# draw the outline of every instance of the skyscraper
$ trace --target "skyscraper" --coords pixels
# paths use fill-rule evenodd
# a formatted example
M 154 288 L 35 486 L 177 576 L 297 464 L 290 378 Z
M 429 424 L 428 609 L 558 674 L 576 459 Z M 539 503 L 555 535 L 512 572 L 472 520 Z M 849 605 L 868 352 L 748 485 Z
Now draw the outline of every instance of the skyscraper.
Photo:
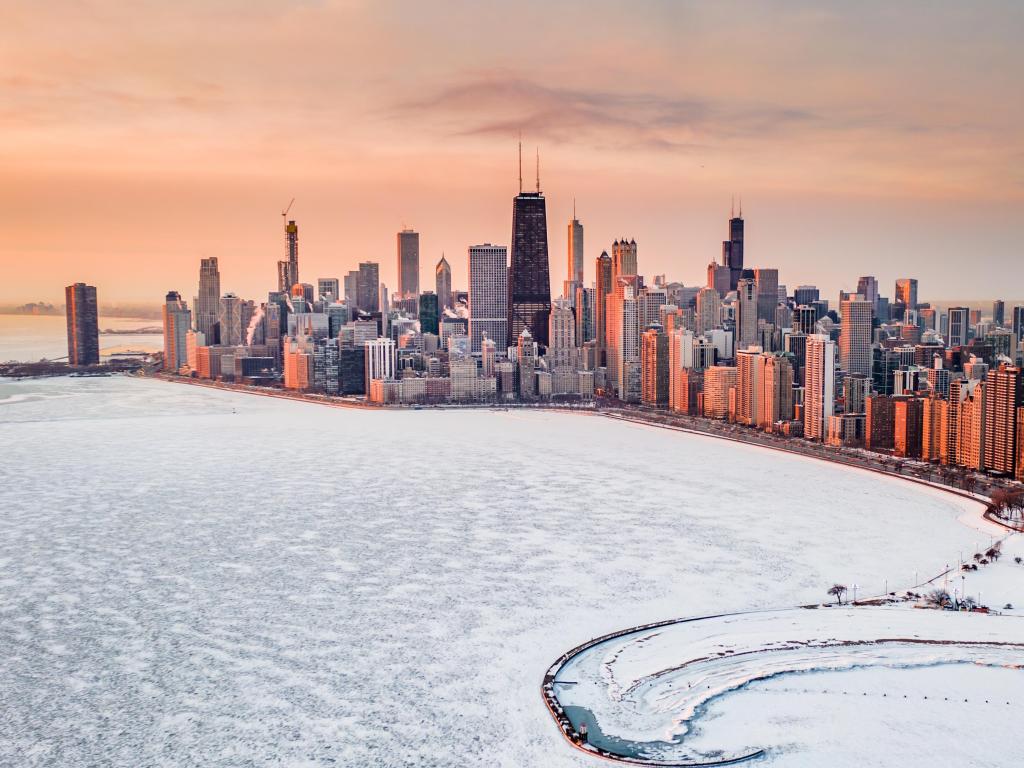
M 469 329 L 471 352 L 475 354 L 481 353 L 483 336 L 501 343 L 508 338 L 507 283 L 508 269 L 507 248 L 488 244 L 471 246 L 468 250 L 469 306 Z
M 401 298 L 413 297 L 419 293 L 419 233 L 409 229 L 404 229 L 397 233 L 397 259 L 398 293 Z
M 627 241 L 623 239 L 614 241 L 612 251 L 612 276 L 614 281 L 621 277 L 639 274 L 638 270 L 637 247 L 635 240 Z
M 729 221 L 729 238 L 723 242 L 722 255 L 722 265 L 730 268 L 730 290 L 736 290 L 744 267 L 744 221 L 742 217 L 742 204 L 738 216 L 731 214 Z
M 419 295 L 418 310 L 421 333 L 430 333 L 436 335 L 439 333 L 439 302 L 436 294 L 429 291 L 425 291 Z
M 994 324 L 998 327 L 1002 327 L 1005 322 L 1005 301 L 997 299 L 993 302 L 992 319 Z
M 793 393 L 794 373 L 790 357 L 786 355 L 774 354 L 763 354 L 762 359 L 763 367 L 762 371 L 758 405 L 759 425 L 770 430 L 777 423 L 791 420 L 793 416 Z
M 771 269 L 758 268 L 753 271 L 757 290 L 757 319 L 770 323 L 775 321 L 775 309 L 779 302 L 778 295 L 778 269 Z
M 607 377 L 610 387 L 614 389 L 619 398 L 625 401 L 634 401 L 640 397 L 640 328 L 637 295 L 637 276 L 631 275 L 618 278 L 615 283 L 614 292 L 607 297 Z
M 761 423 L 759 408 L 761 401 L 761 389 L 763 385 L 763 369 L 762 348 L 758 346 L 750 346 L 743 349 L 737 349 L 735 356 L 736 361 L 737 375 L 735 414 L 737 423 L 755 427 Z
M 598 350 L 598 366 L 605 365 L 607 346 L 607 297 L 611 294 L 613 286 L 613 271 L 612 260 L 604 250 L 595 262 L 595 286 L 594 311 L 595 323 L 594 332 Z
M 695 327 L 696 333 L 700 335 L 720 326 L 721 308 L 721 301 L 718 291 L 711 287 L 703 287 L 698 293 L 696 299 Z
M 340 283 L 338 278 L 317 278 L 316 298 L 325 298 L 328 302 L 332 302 L 340 300 Z
M 286 246 L 286 259 L 278 262 L 278 290 L 282 292 L 289 292 L 292 286 L 299 282 L 298 251 L 298 229 L 295 220 L 289 220 L 285 226 Z
M 905 310 L 913 310 L 917 308 L 918 300 L 918 283 L 917 279 L 911 278 L 903 278 L 897 280 L 895 284 L 895 301 L 903 305 Z
M 177 291 L 171 291 L 166 295 L 163 310 L 164 350 L 164 364 L 165 370 L 176 372 L 187 363 L 187 334 L 191 327 L 191 313 Z
M 452 297 L 452 290 L 451 269 L 443 254 L 435 268 L 435 288 L 438 298 L 439 308 L 441 312 L 445 309 L 453 306 Z
M 873 312 L 877 306 L 878 296 L 878 282 L 875 276 L 860 276 L 858 282 L 857 293 L 864 297 L 864 299 L 871 304 Z
M 574 204 L 573 218 L 568 224 L 568 253 L 567 274 L 565 296 L 571 302 L 575 302 L 575 295 L 576 289 L 583 286 L 584 266 L 584 230 L 582 224 L 576 217 Z
M 966 307 L 950 307 L 947 313 L 948 321 L 948 331 L 947 346 L 951 348 L 966 346 L 968 339 L 969 317 L 969 309 Z
M 98 305 L 96 288 L 82 283 L 75 283 L 65 288 L 68 349 L 68 363 L 73 366 L 98 364 L 100 360 L 99 350 Z
M 835 344 L 825 334 L 813 334 L 807 337 L 806 348 L 805 390 L 804 409 L 804 436 L 810 439 L 824 440 L 826 433 L 828 420 L 834 412 Z
M 194 299 L 195 321 L 195 329 L 204 335 L 206 345 L 218 344 L 217 324 L 219 312 L 220 292 L 220 278 L 217 257 L 203 258 L 200 265 L 198 296 Z
M 741 349 L 756 344 L 758 339 L 758 298 L 755 280 L 751 278 L 741 278 L 736 285 L 737 294 L 736 305 L 736 348 Z
M 523 192 L 520 173 L 520 192 L 514 199 L 510 266 L 508 276 L 507 328 L 509 345 L 517 343 L 523 329 L 528 327 L 533 342 L 546 346 L 551 300 L 546 215 L 546 201 L 539 188 L 539 155 L 536 192 Z
M 1024 403 L 1024 379 L 1019 368 L 1002 365 L 997 369 L 989 370 L 985 382 L 984 437 L 984 465 L 985 469 L 1012 476 L 1015 470 L 1017 443 L 1021 438 L 1017 433 L 1017 408 Z
M 669 403 L 669 339 L 662 326 L 652 325 L 642 333 L 641 350 L 641 401 L 646 405 L 654 407 L 667 407 Z
M 855 295 L 842 301 L 840 307 L 842 318 L 840 341 L 840 368 L 849 374 L 859 374 L 870 375 L 872 371 L 872 326 L 873 308 L 872 303 Z
M 224 293 L 219 304 L 218 325 L 220 338 L 218 343 L 226 345 L 238 345 L 243 344 L 242 301 L 235 293 Z
M 357 284 L 357 308 L 363 311 L 371 313 L 380 311 L 379 280 L 379 264 L 375 262 L 360 262 L 359 267 L 359 272 Z

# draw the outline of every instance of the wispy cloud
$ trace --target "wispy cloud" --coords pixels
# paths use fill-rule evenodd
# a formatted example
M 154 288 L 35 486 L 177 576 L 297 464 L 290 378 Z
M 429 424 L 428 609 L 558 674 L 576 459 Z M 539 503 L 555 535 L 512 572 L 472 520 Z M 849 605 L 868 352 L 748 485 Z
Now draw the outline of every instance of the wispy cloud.
M 822 123 L 820 116 L 804 108 L 748 104 L 736 105 L 699 98 L 666 96 L 655 93 L 621 92 L 609 90 L 547 86 L 521 77 L 501 75 L 483 75 L 439 89 L 429 96 L 399 101 L 387 111 L 396 120 L 425 119 L 440 129 L 459 136 L 509 136 L 522 129 L 533 137 L 558 143 L 579 142 L 673 152 L 706 150 L 730 139 L 775 134 Z

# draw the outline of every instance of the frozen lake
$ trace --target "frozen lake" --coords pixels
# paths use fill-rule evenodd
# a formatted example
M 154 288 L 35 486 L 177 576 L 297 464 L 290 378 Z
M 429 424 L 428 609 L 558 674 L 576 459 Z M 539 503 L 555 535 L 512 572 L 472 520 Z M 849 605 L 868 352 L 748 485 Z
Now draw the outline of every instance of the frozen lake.
M 108 379 L 0 382 L 0 520 L 0 764 L 51 766 L 107 765 L 582 766 L 599 764 L 567 747 L 540 700 L 539 684 L 550 663 L 566 649 L 602 633 L 669 617 L 821 601 L 832 582 L 860 583 L 862 593 L 909 587 L 916 571 L 932 574 L 989 538 L 957 519 L 968 516 L 958 499 L 903 482 L 761 449 L 589 416 L 522 411 L 358 411 L 145 380 Z M 865 707 L 862 724 L 843 722 L 843 732 L 885 730 Z M 926 741 L 903 766 L 932 765 L 935 757 Z M 772 765 L 802 765 L 799 746 L 772 758 Z

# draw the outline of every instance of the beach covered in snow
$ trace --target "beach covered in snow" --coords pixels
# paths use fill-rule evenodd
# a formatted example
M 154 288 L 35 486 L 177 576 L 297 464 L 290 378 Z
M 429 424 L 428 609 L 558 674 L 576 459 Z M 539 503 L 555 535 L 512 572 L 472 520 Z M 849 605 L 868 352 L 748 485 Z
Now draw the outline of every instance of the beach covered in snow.
M 903 589 L 990 544 L 995 528 L 979 519 L 980 505 L 895 479 L 744 445 L 584 415 L 529 411 L 362 411 L 143 380 L 107 378 L 0 381 L 0 516 L 0 764 L 52 766 L 103 765 L 584 766 L 594 759 L 568 747 L 542 703 L 539 689 L 546 669 L 565 650 L 607 632 L 662 619 L 820 602 L 831 583 L 859 584 L 864 594 Z M 831 721 L 806 737 L 773 740 L 772 765 L 805 765 L 817 746 L 874 734 L 866 754 L 886 765 L 885 739 L 904 742 L 908 735 L 885 708 L 859 707 L 853 732 Z M 754 744 L 779 731 L 769 721 L 784 710 L 797 728 L 800 695 L 766 712 L 744 692 L 710 703 L 704 716 L 742 724 Z M 1009 561 L 1005 579 L 982 567 L 987 602 L 1024 602 Z M 933 765 L 944 744 L 922 738 L 907 765 Z M 999 739 L 999 720 L 976 718 L 971 739 Z

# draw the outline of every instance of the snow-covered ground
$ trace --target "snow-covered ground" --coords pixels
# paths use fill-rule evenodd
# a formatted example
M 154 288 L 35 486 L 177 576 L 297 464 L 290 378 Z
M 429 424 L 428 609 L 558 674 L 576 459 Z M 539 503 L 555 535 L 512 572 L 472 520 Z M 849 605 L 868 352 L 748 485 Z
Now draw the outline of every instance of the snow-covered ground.
M 1000 669 L 1006 679 L 970 691 L 958 725 L 990 732 L 983 749 L 987 755 L 1009 752 L 1018 739 L 1015 724 L 1024 712 L 1024 617 L 916 609 L 906 603 L 883 607 L 843 606 L 752 612 L 694 620 L 643 630 L 602 642 L 577 654 L 559 669 L 552 688 L 578 730 L 584 722 L 599 735 L 590 742 L 614 752 L 666 762 L 752 755 L 765 748 L 770 754 L 787 754 L 791 736 L 784 727 L 722 728 L 703 717 L 709 704 L 724 699 L 720 709 L 729 713 L 729 697 L 764 680 L 773 681 L 761 689 L 814 693 L 802 702 L 805 716 L 812 714 L 818 700 L 830 694 L 848 703 L 847 721 L 866 705 L 863 697 L 896 698 L 909 708 L 918 707 L 927 694 L 909 696 L 902 676 L 882 677 L 866 690 L 857 675 L 835 679 L 830 690 L 821 688 L 823 676 L 831 680 L 838 673 L 880 668 L 894 672 L 928 667 L 939 700 L 949 700 L 944 677 L 958 674 L 954 665 L 975 665 Z M 828 753 L 812 742 L 797 755 L 806 764 L 837 763 Z M 863 756 L 842 755 L 841 762 L 847 765 L 862 765 Z M 616 740 L 613 744 L 601 743 L 606 735 Z M 699 728 L 702 739 L 689 738 Z M 995 691 L 1012 691 L 995 699 Z
M 106 765 L 585 766 L 594 762 L 566 745 L 542 703 L 538 690 L 545 670 L 565 650 L 600 634 L 664 618 L 817 602 L 834 581 L 860 585 L 861 594 L 902 589 L 988 544 L 991 530 L 969 503 L 901 481 L 748 446 L 584 415 L 523 411 L 359 411 L 153 381 L 113 378 L 0 383 L 0 765 Z M 909 738 L 886 725 L 887 710 L 864 706 L 822 726 L 821 745 L 863 733 L 885 736 L 859 750 L 885 765 L 885 741 Z M 773 715 L 756 705 L 736 714 L 755 693 L 724 698 L 715 716 L 758 729 Z M 772 756 L 773 765 L 800 765 L 813 733 L 804 729 Z M 944 753 L 933 741 L 915 738 L 917 750 L 901 765 L 934 765 Z M 985 585 L 983 600 L 1024 604 L 1019 581 L 1009 588 Z M 969 737 L 996 738 L 982 721 Z M 803 717 L 795 699 L 779 710 Z

